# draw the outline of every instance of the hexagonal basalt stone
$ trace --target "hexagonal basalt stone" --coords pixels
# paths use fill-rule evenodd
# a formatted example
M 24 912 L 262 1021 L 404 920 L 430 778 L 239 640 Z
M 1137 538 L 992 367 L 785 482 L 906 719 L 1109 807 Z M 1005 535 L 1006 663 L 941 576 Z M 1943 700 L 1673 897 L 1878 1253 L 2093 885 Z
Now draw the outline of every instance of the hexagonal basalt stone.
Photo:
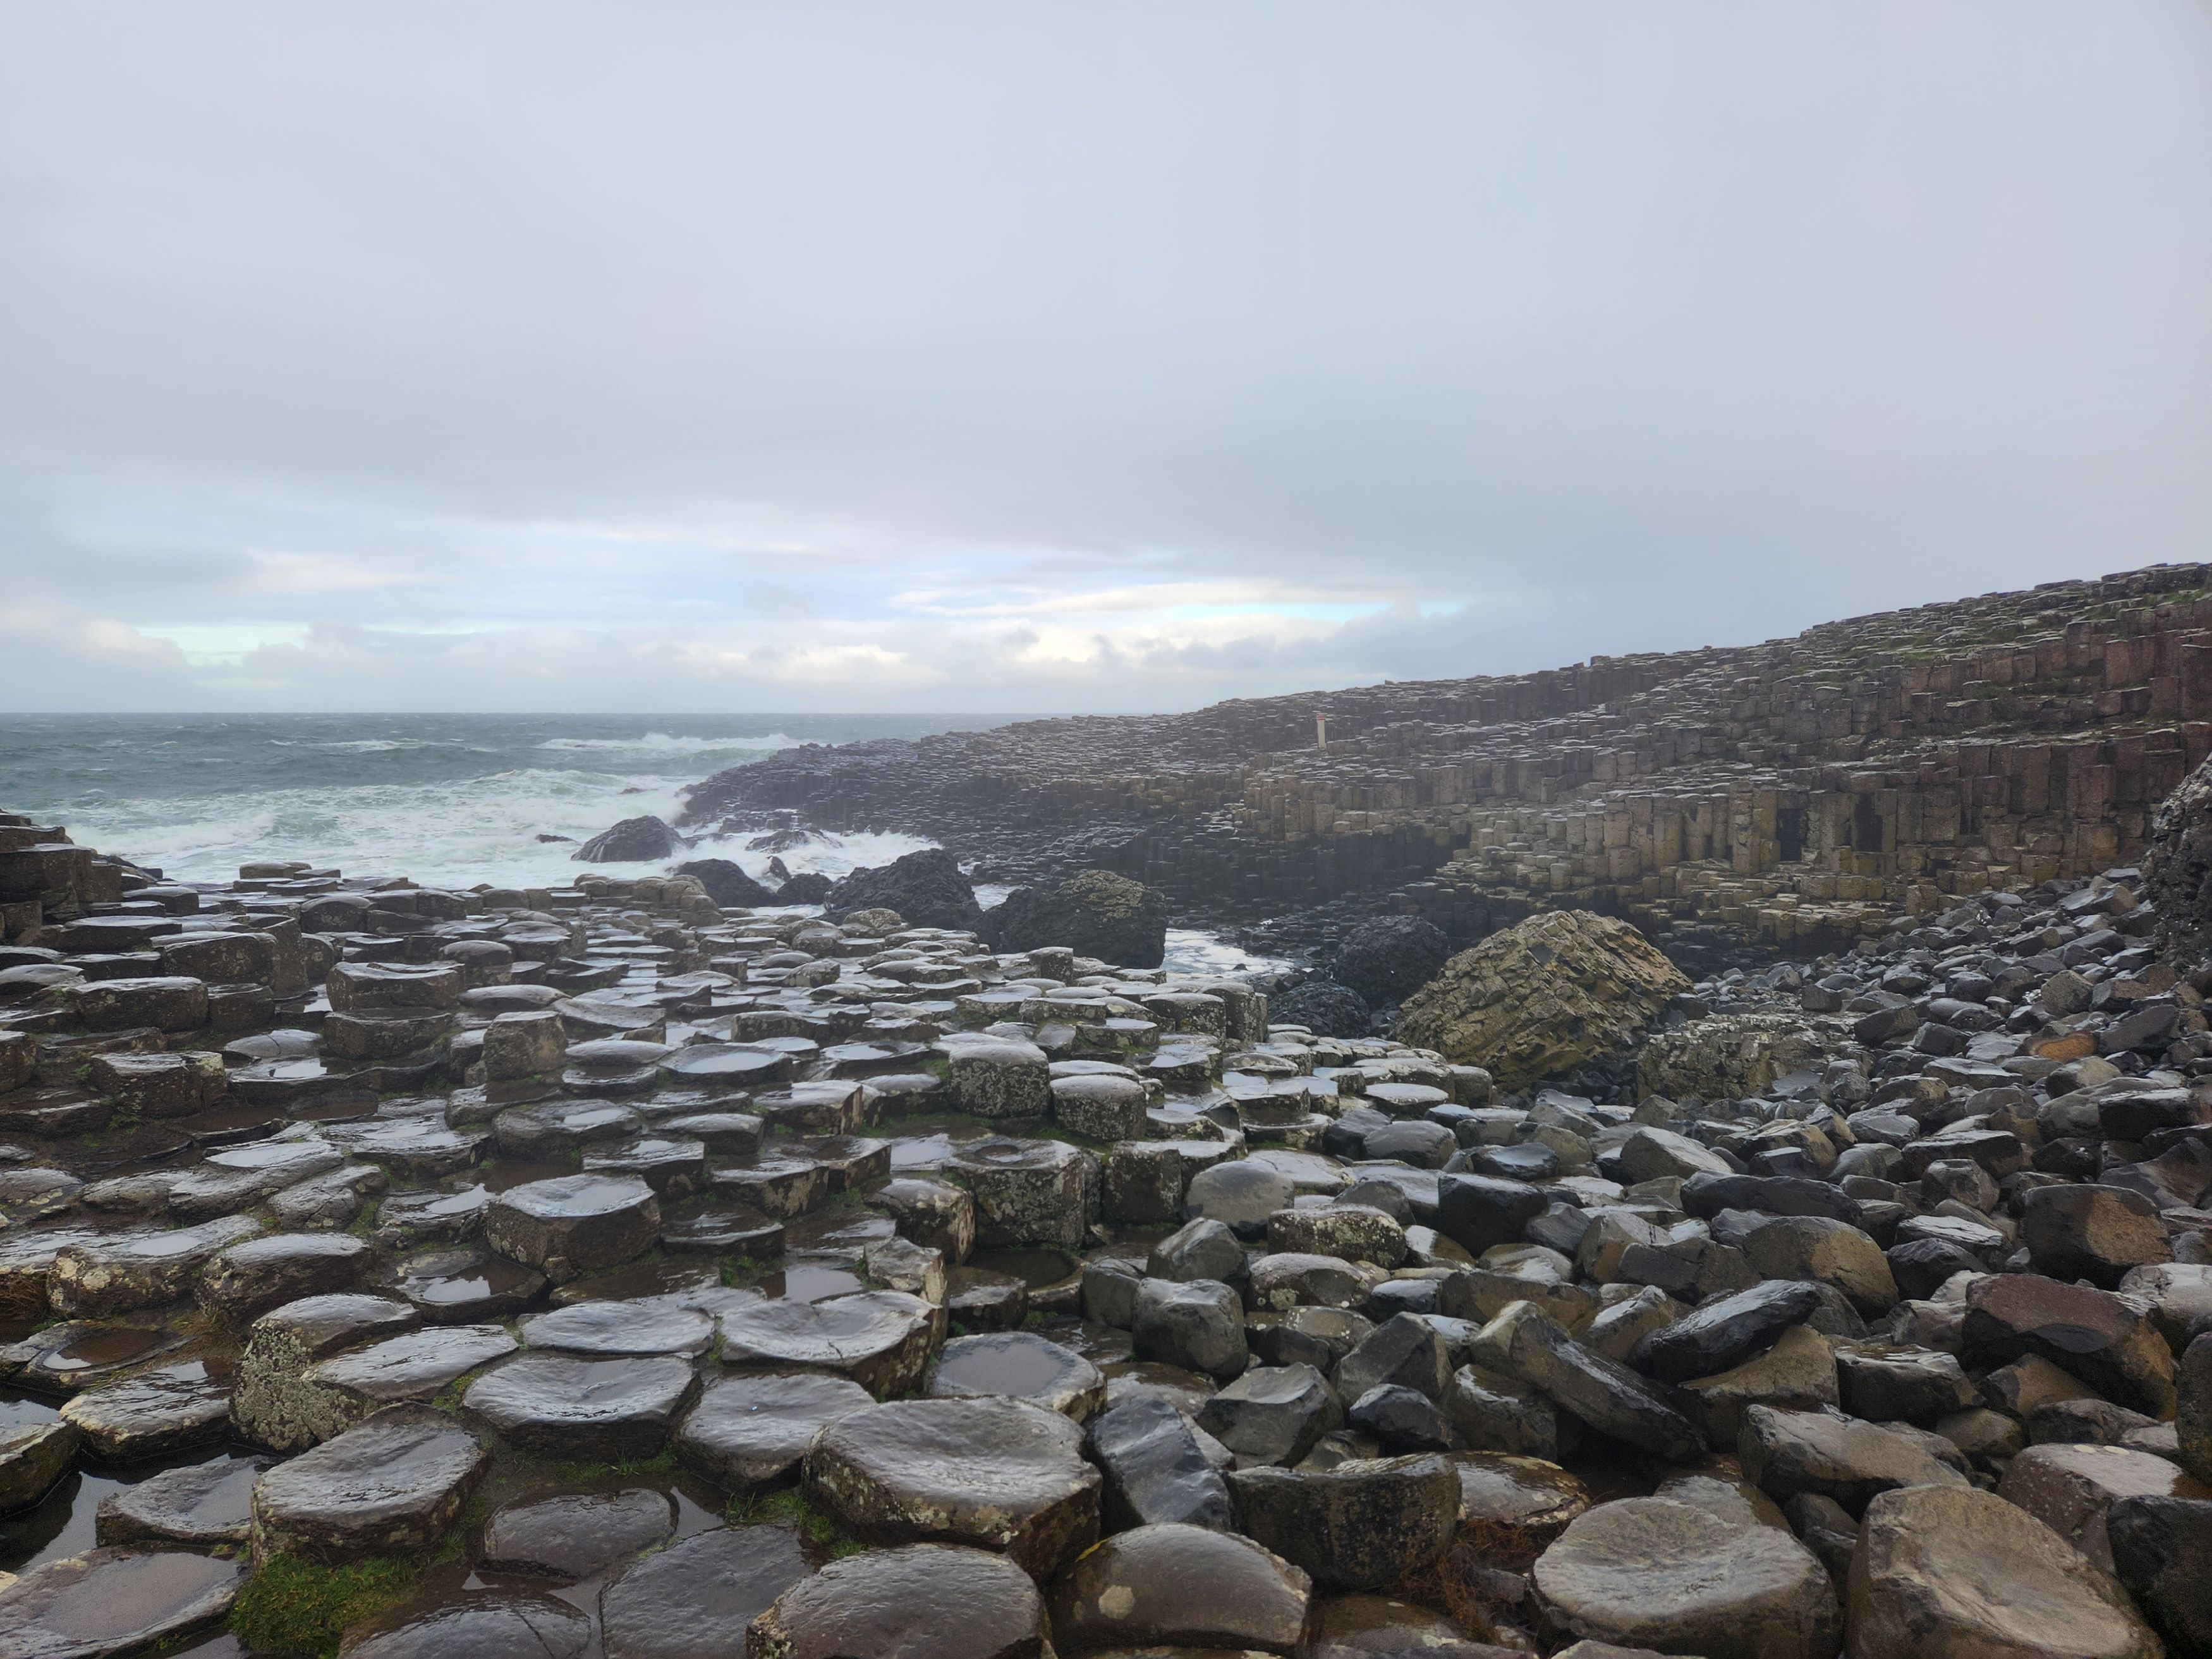
M 797 1535 L 779 1527 L 723 1528 L 697 1534 L 635 1562 L 605 1589 L 599 1600 L 607 1659 L 719 1659 L 732 1651 L 733 1638 L 810 1571 Z
M 250 1533 L 252 1492 L 260 1477 L 275 1464 L 264 1457 L 219 1457 L 210 1462 L 168 1470 L 102 1498 L 96 1514 L 96 1537 L 102 1545 L 143 1544 L 202 1548 L 244 1545 Z
M 1033 1333 L 1018 1331 L 967 1336 L 946 1343 L 931 1372 L 926 1391 L 931 1398 L 1006 1397 L 1022 1399 L 1085 1422 L 1103 1406 L 1106 1381 L 1093 1364 L 1075 1352 Z
M 618 1562 L 664 1543 L 677 1526 L 677 1510 L 668 1493 L 641 1487 L 606 1492 L 562 1493 L 511 1501 L 494 1513 L 485 1528 L 481 1559 L 483 1568 L 568 1582 L 593 1577 Z
M 82 1436 L 75 1425 L 57 1417 L 0 1429 L 0 1515 L 31 1508 L 74 1468 Z
M 0 1591 L 0 1650 L 14 1659 L 115 1659 L 216 1625 L 227 1616 L 246 1571 L 242 1563 L 188 1552 L 103 1547 L 48 1561 Z
M 677 1431 L 676 1449 L 679 1461 L 717 1483 L 741 1490 L 781 1484 L 794 1476 L 809 1444 L 823 1425 L 876 1403 L 866 1389 L 848 1378 L 814 1372 L 738 1372 L 711 1383 Z
M 276 1384 L 266 1408 L 240 1425 L 255 1442 L 272 1447 L 312 1445 L 348 1430 L 386 1407 L 406 1401 L 425 1402 L 470 1372 L 512 1353 L 517 1346 L 513 1335 L 498 1325 L 434 1328 L 408 1332 L 318 1361 L 293 1380 Z
M 229 1398 L 224 1385 L 212 1378 L 204 1362 L 191 1360 L 142 1372 L 125 1381 L 76 1395 L 63 1408 L 62 1416 L 82 1433 L 84 1448 L 93 1455 L 111 1462 L 135 1462 L 154 1458 L 222 1438 L 229 1427 Z
M 635 1176 L 579 1175 L 526 1183 L 495 1196 L 486 1215 L 486 1239 L 493 1249 L 561 1282 L 630 1260 L 651 1246 L 659 1231 L 659 1209 L 651 1187 Z
M 1245 1537 L 1187 1524 L 1143 1525 L 1106 1540 L 1081 1557 L 1054 1586 L 1052 1613 L 1056 1642 L 1069 1651 L 1158 1644 L 1231 1650 L 1243 1656 L 1302 1651 L 1311 1599 L 1311 1581 L 1305 1572 Z
M 940 1045 L 947 1057 L 947 1082 L 959 1110 L 978 1116 L 995 1118 L 1044 1117 L 1051 1105 L 1049 1063 L 1043 1051 L 1028 1042 L 960 1033 Z
M 501 1152 L 510 1157 L 525 1159 L 559 1158 L 593 1144 L 626 1139 L 639 1133 L 645 1120 L 631 1107 L 605 1101 L 583 1100 L 556 1102 L 503 1110 L 493 1121 L 494 1133 Z
M 219 1322 L 234 1327 L 242 1326 L 279 1306 L 309 1297 L 344 1292 L 356 1289 L 372 1265 L 373 1253 L 365 1241 L 343 1233 L 306 1232 L 266 1236 L 234 1245 L 213 1257 L 204 1269 L 197 1291 L 199 1304 Z
M 262 1231 L 260 1224 L 245 1217 L 226 1217 L 191 1227 L 124 1235 L 64 1247 L 53 1258 L 49 1281 L 49 1299 L 55 1312 L 67 1318 L 96 1318 L 176 1302 L 188 1297 L 198 1273 L 216 1254 Z
M 269 1312 L 256 1322 L 234 1373 L 232 1415 L 240 1433 L 249 1440 L 278 1451 L 301 1451 L 325 1436 L 300 1420 L 293 1407 L 294 1394 L 307 1370 L 317 1362 L 356 1344 L 410 1329 L 420 1319 L 413 1308 L 386 1297 L 344 1293 L 303 1299 Z
M 518 1449 L 561 1459 L 615 1462 L 656 1455 L 697 1389 L 698 1381 L 688 1360 L 672 1357 L 591 1359 L 535 1353 L 520 1356 L 475 1380 L 463 1396 L 464 1411 Z
M 870 1291 L 807 1304 L 780 1299 L 750 1305 L 722 1315 L 722 1361 L 726 1366 L 799 1367 L 846 1375 L 879 1399 L 905 1392 L 920 1383 L 942 1328 L 943 1310 L 902 1291 Z
M 547 1275 L 479 1245 L 419 1252 L 398 1264 L 391 1287 L 427 1321 L 434 1323 L 480 1322 L 512 1315 L 536 1304 L 548 1286 Z
M 524 1341 L 533 1350 L 565 1352 L 595 1358 L 670 1355 L 695 1358 L 711 1346 L 715 1329 L 713 1318 L 695 1310 L 668 1305 L 613 1301 L 578 1303 L 524 1320 L 520 1328 Z
M 1143 1133 L 1148 1098 L 1145 1085 L 1133 1077 L 1106 1075 L 1079 1075 L 1054 1079 L 1050 1090 L 1053 1117 L 1065 1130 L 1089 1139 L 1109 1143 L 1134 1139 Z
M 993 1138 L 966 1144 L 945 1163 L 945 1176 L 966 1187 L 975 1199 L 977 1217 L 975 1243 L 983 1249 L 1042 1245 L 1066 1249 L 1079 1249 L 1086 1233 L 1089 1210 L 1096 1197 L 1097 1163 L 1091 1155 L 1066 1143 Z
M 408 1607 L 348 1632 L 341 1650 L 346 1659 L 448 1659 L 464 1654 L 470 1659 L 580 1659 L 592 1649 L 593 1626 L 588 1615 L 550 1595 L 525 1592 L 473 1593 L 460 1600 Z
M 341 963 L 331 969 L 325 982 L 331 1010 L 343 1013 L 410 1012 L 450 1009 L 457 1006 L 466 984 L 460 969 L 451 964 L 423 964 Z
M 1035 1575 L 1046 1576 L 1097 1538 L 1101 1476 L 1082 1456 L 1083 1431 L 1066 1417 L 1016 1400 L 985 1399 L 902 1401 L 854 1413 L 824 1426 L 806 1456 L 804 1474 L 808 1492 L 858 1534 L 884 1542 L 953 1541 L 998 1549 Z
M 1317 1583 L 1350 1589 L 1377 1589 L 1435 1560 L 1449 1546 L 1457 1526 L 1461 1492 L 1457 1472 L 1444 1457 L 1431 1455 L 1344 1462 L 1325 1471 L 1257 1468 L 1234 1471 L 1228 1477 L 1242 1531 L 1311 1574 Z
M 380 1412 L 345 1432 L 266 1473 L 254 1488 L 252 1535 L 257 1559 L 281 1553 L 335 1565 L 425 1548 L 443 1537 L 489 1468 L 489 1457 L 473 1435 L 445 1414 L 426 1407 L 402 1404 Z
M 872 1552 L 831 1563 L 819 1573 L 799 1582 L 752 1622 L 745 1636 L 745 1659 L 1035 1659 L 1048 1650 L 1050 1632 L 1044 1603 L 1030 1576 L 1003 1557 L 976 1549 L 939 1545 L 920 1545 Z

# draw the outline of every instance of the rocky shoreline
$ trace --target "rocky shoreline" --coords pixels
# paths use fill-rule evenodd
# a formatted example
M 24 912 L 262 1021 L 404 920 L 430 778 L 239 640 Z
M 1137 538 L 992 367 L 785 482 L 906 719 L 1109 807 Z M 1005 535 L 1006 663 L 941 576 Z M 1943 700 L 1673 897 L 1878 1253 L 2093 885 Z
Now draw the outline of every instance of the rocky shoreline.
M 1830 950 L 1692 978 L 1624 919 L 1548 905 L 1463 951 L 1418 917 L 1338 945 L 1337 970 L 1398 1007 L 1390 1035 L 1334 1035 L 1287 995 L 1139 963 L 1164 911 L 1130 879 L 1070 873 L 987 923 L 952 859 L 860 876 L 822 909 L 739 903 L 696 873 L 453 892 L 273 863 L 195 888 L 70 843 L 62 828 L 0 815 L 0 1504 L 26 1571 L 0 1591 L 0 1652 L 38 1659 L 135 1652 L 888 1659 L 1698 1656 L 1733 1659 L 2212 1653 L 2212 1050 L 2199 843 L 2206 785 L 2188 784 L 2151 836 L 2151 863 L 1959 893 Z

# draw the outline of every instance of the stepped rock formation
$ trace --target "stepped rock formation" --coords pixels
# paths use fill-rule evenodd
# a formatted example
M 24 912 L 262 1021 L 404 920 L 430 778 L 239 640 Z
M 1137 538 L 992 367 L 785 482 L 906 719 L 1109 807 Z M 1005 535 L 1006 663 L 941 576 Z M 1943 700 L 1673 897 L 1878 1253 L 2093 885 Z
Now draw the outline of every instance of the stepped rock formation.
M 829 828 L 904 829 L 937 836 L 995 882 L 1039 882 L 1097 865 L 1165 890 L 1182 914 L 1248 923 L 1289 915 L 1272 938 L 1326 949 L 1349 917 L 1376 908 L 1425 916 L 1462 945 L 1539 908 L 1583 908 L 1622 915 L 1698 972 L 1757 944 L 1774 954 L 1819 954 L 1982 890 L 2088 875 L 2136 858 L 2146 843 L 2154 808 L 2212 749 L 2212 573 L 2184 563 L 1856 618 L 1755 646 L 1613 657 L 1531 675 L 1406 683 L 1220 704 L 1182 715 L 1050 720 L 919 740 L 789 750 L 696 785 L 684 820 L 688 829 L 781 823 L 787 811 Z M 1338 900 L 1352 908 L 1305 927 L 1294 913 Z M 1315 713 L 1328 715 L 1328 749 L 1314 747 Z

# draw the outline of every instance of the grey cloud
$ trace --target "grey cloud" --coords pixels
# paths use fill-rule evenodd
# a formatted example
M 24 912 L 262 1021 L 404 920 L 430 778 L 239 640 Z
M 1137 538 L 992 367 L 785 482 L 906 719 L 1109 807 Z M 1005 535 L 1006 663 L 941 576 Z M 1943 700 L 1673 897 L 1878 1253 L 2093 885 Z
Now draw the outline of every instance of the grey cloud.
M 549 676 L 608 707 L 1158 706 L 1379 676 L 1524 670 L 1605 652 L 1757 639 L 1856 611 L 2203 553 L 2211 519 L 2212 23 L 2188 0 L 2086 10 L 2051 0 L 1963 0 L 1954 5 L 1265 3 L 721 5 L 88 3 L 0 11 L 0 602 L 40 642 L 0 654 L 0 704 L 253 700 L 271 706 L 527 706 Z M 94 648 L 84 629 L 247 623 L 301 629 L 220 686 L 159 650 Z M 1214 585 L 1261 620 L 1197 621 L 1166 586 Z M 1387 607 L 1321 629 L 1262 612 L 1322 601 Z M 1159 588 L 1086 611 L 1068 596 Z

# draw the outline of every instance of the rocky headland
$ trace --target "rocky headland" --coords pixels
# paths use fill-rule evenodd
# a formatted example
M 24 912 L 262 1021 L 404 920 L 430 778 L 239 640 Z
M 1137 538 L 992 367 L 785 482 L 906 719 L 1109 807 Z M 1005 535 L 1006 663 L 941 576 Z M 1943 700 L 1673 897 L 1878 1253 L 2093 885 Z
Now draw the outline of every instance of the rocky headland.
M 855 826 L 927 831 L 945 848 L 793 893 L 677 840 L 619 839 L 684 872 L 617 875 L 586 860 L 566 888 L 444 890 L 271 862 L 191 885 L 72 842 L 63 827 L 0 815 L 0 1528 L 24 1572 L 0 1590 L 0 1655 L 231 1654 L 748 1659 L 1500 1659 L 1500 1656 L 2144 1659 L 2212 1651 L 2212 823 L 2211 620 L 2194 567 L 1871 619 L 1748 650 L 1595 664 L 1554 676 L 1332 694 L 1326 751 L 1305 700 L 783 756 L 702 785 L 687 829 L 752 837 Z M 1267 917 L 1316 970 L 1297 982 L 1188 977 L 1158 964 L 1170 919 Z M 975 874 L 1026 889 L 986 909 Z

